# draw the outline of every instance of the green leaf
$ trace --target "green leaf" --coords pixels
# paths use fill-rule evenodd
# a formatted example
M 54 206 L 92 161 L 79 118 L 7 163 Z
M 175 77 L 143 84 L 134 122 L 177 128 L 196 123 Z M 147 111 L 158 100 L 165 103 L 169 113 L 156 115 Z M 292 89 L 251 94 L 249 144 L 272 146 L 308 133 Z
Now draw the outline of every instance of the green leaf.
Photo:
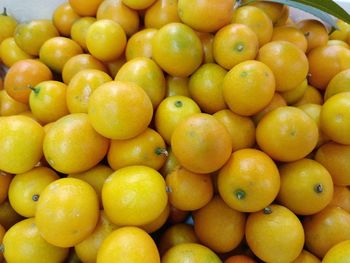
M 350 24 L 350 16 L 345 10 L 332 0 L 267 0 L 265 1 L 275 2 L 283 4 L 302 10 L 315 16 L 319 18 L 326 23 L 332 26 L 333 28 L 337 28 L 336 22 L 333 16 L 344 21 L 345 22 Z M 249 0 L 244 2 L 244 4 L 248 4 L 257 0 Z

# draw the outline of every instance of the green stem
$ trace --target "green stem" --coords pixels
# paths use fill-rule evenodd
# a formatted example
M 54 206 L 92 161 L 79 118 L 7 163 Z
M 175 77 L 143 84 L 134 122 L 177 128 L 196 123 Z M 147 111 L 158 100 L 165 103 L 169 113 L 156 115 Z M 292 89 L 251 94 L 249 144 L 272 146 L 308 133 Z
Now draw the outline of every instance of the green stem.
M 237 199 L 240 200 L 244 199 L 246 196 L 246 192 L 244 190 L 240 189 L 236 189 L 234 193 Z
M 167 157 L 168 156 L 168 152 L 166 148 L 157 147 L 155 150 L 155 154 L 159 156 L 163 155 Z
M 3 8 L 3 13 L 0 15 L 7 16 L 8 16 L 6 7 Z

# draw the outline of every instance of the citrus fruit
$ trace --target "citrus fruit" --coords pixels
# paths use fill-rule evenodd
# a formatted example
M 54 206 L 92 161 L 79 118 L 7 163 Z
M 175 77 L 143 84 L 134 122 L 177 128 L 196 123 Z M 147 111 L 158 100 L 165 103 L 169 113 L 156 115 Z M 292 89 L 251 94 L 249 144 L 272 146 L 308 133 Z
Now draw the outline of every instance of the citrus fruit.
M 140 134 L 148 127 L 153 115 L 153 108 L 152 103 L 146 92 L 141 87 L 134 83 L 118 81 L 111 81 L 101 85 L 91 94 L 88 105 L 88 114 L 90 123 L 97 132 L 106 137 L 112 139 L 128 139 L 136 136 Z
M 37 204 L 35 216 L 35 222 L 38 228 L 40 234 L 48 243 L 61 247 L 71 247 L 81 242 L 92 233 L 96 226 L 99 216 L 99 207 L 97 194 L 93 188 L 87 183 L 79 179 L 73 178 L 61 178 L 50 183 L 42 192 Z
M 115 230 L 110 234 L 107 237 L 102 243 L 98 251 L 96 263 L 108 263 L 112 261 L 119 261 L 138 263 L 144 262 L 153 263 L 160 263 L 160 257 L 155 243 L 153 239 L 143 230 L 137 227 L 128 226 L 122 227 Z
M 232 150 L 232 141 L 230 136 L 224 125 L 219 122 L 216 118 L 211 115 L 204 113 L 197 113 L 189 116 L 179 123 L 173 132 L 171 139 L 171 146 L 175 156 L 181 165 L 192 172 L 199 173 L 211 173 L 221 168 L 229 158 Z
M 230 158 L 219 172 L 217 180 L 217 184 L 220 195 L 227 204 L 233 209 L 244 212 L 255 212 L 262 209 L 270 204 L 277 196 L 280 186 L 280 179 L 277 167 L 271 158 L 263 152 L 255 149 L 248 149 L 250 148 L 234 151 Z M 259 170 L 255 168 L 259 166 Z
M 253 253 L 262 260 L 268 262 L 291 262 L 300 255 L 304 245 L 304 232 L 302 224 L 296 215 L 284 206 L 274 204 L 267 207 L 261 211 L 249 214 L 246 224 L 246 229 L 245 234 L 247 242 Z
M 149 223 L 157 218 L 162 212 L 166 206 L 168 201 L 165 182 L 160 173 L 150 167 L 138 165 L 131 165 L 117 170 L 108 177 L 105 182 L 102 189 L 102 200 L 106 215 L 111 221 L 113 223 L 117 225 L 143 225 Z

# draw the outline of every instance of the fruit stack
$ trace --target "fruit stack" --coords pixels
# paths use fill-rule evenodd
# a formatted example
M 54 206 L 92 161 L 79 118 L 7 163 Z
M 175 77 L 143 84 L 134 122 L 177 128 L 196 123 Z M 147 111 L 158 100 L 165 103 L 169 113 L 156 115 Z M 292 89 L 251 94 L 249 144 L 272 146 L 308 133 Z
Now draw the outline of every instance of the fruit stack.
M 350 251 L 350 34 L 349 15 L 334 7 L 343 19 L 336 22 L 337 30 L 331 31 L 319 20 L 312 18 L 293 21 L 288 5 L 267 1 L 199 0 L 70 0 L 55 7 L 50 19 L 35 19 L 24 22 L 16 21 L 6 9 L 0 17 L 0 63 L 5 70 L 0 76 L 0 262 L 17 263 L 93 262 L 158 263 L 310 262 L 341 263 L 349 262 Z

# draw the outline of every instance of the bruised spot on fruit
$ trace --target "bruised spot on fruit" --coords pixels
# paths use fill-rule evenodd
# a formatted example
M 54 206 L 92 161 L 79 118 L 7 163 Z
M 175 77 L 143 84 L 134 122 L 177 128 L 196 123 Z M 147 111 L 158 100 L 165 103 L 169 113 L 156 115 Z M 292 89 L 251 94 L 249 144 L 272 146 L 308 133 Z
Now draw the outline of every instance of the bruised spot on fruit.
M 317 193 L 322 193 L 323 191 L 323 185 L 319 183 L 314 186 L 314 191 Z
M 241 200 L 245 198 L 246 196 L 246 192 L 244 190 L 240 189 L 236 189 L 234 192 L 235 195 L 238 200 Z
M 175 107 L 179 108 L 183 106 L 183 102 L 179 100 L 178 100 L 174 102 Z
M 310 35 L 310 32 L 305 32 L 304 35 L 307 39 Z
M 245 45 L 242 43 L 241 42 L 237 43 L 234 47 L 234 51 L 235 50 L 239 52 L 242 52 L 244 49 Z

